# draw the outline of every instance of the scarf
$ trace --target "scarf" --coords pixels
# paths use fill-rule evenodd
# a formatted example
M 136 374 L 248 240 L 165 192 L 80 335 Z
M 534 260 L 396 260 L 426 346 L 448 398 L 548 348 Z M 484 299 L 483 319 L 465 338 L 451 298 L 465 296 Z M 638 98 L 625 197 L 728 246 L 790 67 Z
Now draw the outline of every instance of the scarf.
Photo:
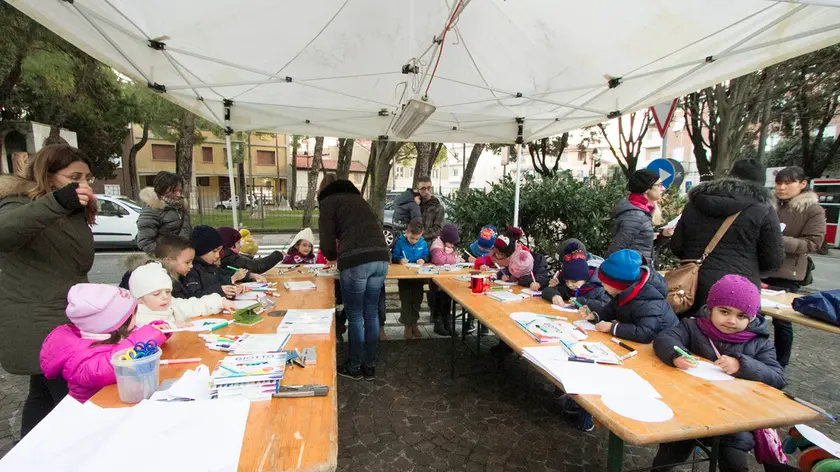
M 300 253 L 298 249 L 293 247 L 289 249 L 283 263 L 288 264 L 314 264 L 316 260 L 316 255 L 314 249 L 309 255 L 304 255 Z
M 698 327 L 702 333 L 708 337 L 711 341 L 739 344 L 747 342 L 757 337 L 757 334 L 746 330 L 736 333 L 725 333 L 718 329 L 708 317 L 698 317 L 696 319 Z
M 184 201 L 183 197 L 178 199 L 172 199 L 165 197 L 161 197 L 161 200 L 168 205 L 174 207 L 179 208 L 183 207 L 184 203 Z
M 110 333 L 92 333 L 80 330 L 80 334 L 82 339 L 91 339 L 99 341 L 106 340 L 110 338 Z
M 638 208 L 649 213 L 652 213 L 655 207 L 655 203 L 650 202 L 647 197 L 643 194 L 630 194 L 628 197 L 628 201 L 633 205 Z

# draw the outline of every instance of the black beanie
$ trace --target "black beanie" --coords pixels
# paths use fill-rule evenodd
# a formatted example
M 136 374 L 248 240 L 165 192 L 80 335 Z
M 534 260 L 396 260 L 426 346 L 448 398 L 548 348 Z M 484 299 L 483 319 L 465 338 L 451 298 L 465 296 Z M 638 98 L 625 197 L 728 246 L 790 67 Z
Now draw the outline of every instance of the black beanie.
M 221 236 L 217 230 L 212 227 L 205 225 L 199 225 L 194 228 L 191 235 L 191 243 L 195 250 L 197 256 L 201 256 L 210 252 L 223 245 Z
M 729 176 L 737 179 L 755 182 L 764 185 L 766 181 L 766 174 L 764 166 L 759 161 L 752 159 L 743 159 L 735 162 Z
M 659 180 L 659 173 L 649 169 L 642 169 L 635 171 L 629 180 L 628 185 L 628 189 L 630 193 L 637 194 L 645 193 L 649 189 Z

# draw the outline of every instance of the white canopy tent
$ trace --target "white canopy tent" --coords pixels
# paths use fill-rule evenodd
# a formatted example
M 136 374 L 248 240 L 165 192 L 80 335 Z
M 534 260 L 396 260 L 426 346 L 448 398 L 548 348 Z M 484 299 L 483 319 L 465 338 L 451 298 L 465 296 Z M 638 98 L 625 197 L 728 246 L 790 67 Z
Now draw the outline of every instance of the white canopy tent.
M 311 1 L 227 0 L 8 0 L 12 5 L 96 58 L 137 81 L 144 82 L 170 100 L 211 121 L 238 131 L 262 130 L 296 134 L 365 138 L 394 137 L 392 126 L 406 100 L 426 96 L 438 108 L 409 141 L 509 143 L 537 139 L 607 120 L 829 45 L 840 42 L 840 0 L 589 0 L 578 2 L 555 0 L 326 0 Z

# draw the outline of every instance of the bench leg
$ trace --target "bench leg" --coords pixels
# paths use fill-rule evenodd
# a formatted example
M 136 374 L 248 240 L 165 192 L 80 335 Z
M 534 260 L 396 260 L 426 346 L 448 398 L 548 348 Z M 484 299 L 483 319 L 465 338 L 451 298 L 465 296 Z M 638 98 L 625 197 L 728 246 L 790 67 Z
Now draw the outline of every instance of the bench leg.
M 455 327 L 455 320 L 456 304 L 454 300 L 455 299 L 451 299 L 450 306 L 450 316 L 449 316 L 451 324 L 450 328 L 451 330 L 451 379 L 455 381 L 455 359 L 456 343 L 457 335 Z
M 717 436 L 712 439 L 712 442 L 709 457 L 709 472 L 716 472 L 718 463 L 719 450 L 720 444 L 720 438 L 721 437 Z
M 609 441 L 609 445 L 607 463 L 607 472 L 621 472 L 623 464 L 624 441 L 612 432 L 610 432 Z

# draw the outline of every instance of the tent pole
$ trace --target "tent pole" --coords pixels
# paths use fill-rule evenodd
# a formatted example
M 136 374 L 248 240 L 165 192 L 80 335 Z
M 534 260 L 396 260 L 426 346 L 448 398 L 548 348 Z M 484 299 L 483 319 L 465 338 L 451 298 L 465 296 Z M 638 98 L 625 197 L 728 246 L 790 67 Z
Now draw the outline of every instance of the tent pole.
M 231 138 L 233 131 L 230 125 L 230 108 L 234 103 L 230 100 L 224 100 L 224 116 L 225 130 L 226 154 L 230 189 L 232 208 L 233 228 L 239 229 L 238 218 L 238 204 L 236 196 L 236 190 L 233 173 L 232 147 Z
M 524 118 L 519 117 L 515 119 L 517 124 L 516 151 L 516 170 L 515 193 L 513 225 L 513 227 L 519 227 L 519 204 L 521 180 L 521 171 L 522 151 L 524 143 L 523 133 L 524 123 Z

